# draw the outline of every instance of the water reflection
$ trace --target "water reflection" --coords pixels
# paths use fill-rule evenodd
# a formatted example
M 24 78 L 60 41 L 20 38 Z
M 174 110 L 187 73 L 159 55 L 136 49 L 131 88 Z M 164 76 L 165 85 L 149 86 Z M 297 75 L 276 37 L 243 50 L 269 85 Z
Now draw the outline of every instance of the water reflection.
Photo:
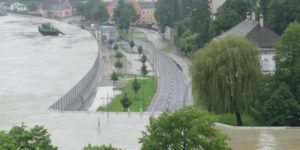
M 257 145 L 257 150 L 274 150 L 274 149 L 276 146 L 276 138 L 272 135 L 274 134 L 270 134 L 269 131 L 261 131 L 259 139 L 259 143 Z
M 228 142 L 232 148 L 234 150 L 296 150 L 300 149 L 300 128 L 296 128 L 276 127 L 272 128 L 266 127 L 238 127 L 226 126 L 219 124 L 215 126 L 226 134 L 229 135 L 231 140 Z

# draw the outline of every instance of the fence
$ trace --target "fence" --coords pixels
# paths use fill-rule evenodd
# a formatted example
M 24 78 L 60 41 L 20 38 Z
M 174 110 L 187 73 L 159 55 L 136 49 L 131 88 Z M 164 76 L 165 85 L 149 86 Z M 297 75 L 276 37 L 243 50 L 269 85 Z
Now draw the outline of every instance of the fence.
M 83 102 L 92 92 L 96 90 L 98 83 L 100 75 L 101 67 L 103 62 L 101 58 L 101 51 L 98 51 L 97 57 L 92 68 L 89 71 L 75 86 L 57 101 L 48 108 L 51 109 L 61 111 L 68 111 L 75 110 L 73 109 L 77 107 L 75 106 L 80 106 Z

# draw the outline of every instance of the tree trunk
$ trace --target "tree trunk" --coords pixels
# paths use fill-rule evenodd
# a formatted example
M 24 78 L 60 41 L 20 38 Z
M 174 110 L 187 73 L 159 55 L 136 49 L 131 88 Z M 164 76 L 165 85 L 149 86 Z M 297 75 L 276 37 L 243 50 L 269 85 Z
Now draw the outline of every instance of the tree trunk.
M 187 143 L 185 141 L 183 144 L 183 149 L 181 150 L 186 150 L 187 149 L 186 146 L 187 148 Z
M 243 125 L 240 112 L 238 111 L 237 110 L 235 114 L 236 116 L 237 126 L 243 126 Z

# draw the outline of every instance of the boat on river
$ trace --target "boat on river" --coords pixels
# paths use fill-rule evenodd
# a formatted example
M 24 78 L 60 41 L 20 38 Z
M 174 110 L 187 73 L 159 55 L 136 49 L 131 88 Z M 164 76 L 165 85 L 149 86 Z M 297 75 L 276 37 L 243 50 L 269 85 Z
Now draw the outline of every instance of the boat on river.
M 64 34 L 62 32 L 57 29 L 50 23 L 43 23 L 39 25 L 38 30 L 42 35 L 54 35 L 56 36 L 60 34 Z

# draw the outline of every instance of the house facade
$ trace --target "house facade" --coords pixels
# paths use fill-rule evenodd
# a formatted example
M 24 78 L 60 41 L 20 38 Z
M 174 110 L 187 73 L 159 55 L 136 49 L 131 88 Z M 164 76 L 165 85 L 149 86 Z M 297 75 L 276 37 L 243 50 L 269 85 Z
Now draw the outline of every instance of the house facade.
M 256 21 L 255 22 L 255 17 L 252 19 L 249 17 L 242 22 L 229 30 L 216 38 L 217 39 L 219 39 L 229 35 L 242 36 L 247 38 L 255 43 L 259 46 L 260 50 L 261 65 L 261 69 L 264 74 L 272 74 L 275 72 L 276 66 L 275 62 L 274 57 L 276 53 L 275 44 L 279 41 L 280 37 L 279 35 L 272 31 L 268 28 L 264 26 L 263 21 L 263 19 L 260 19 L 260 22 Z
M 37 11 L 44 17 L 62 17 L 60 18 L 72 16 L 74 11 L 73 0 L 44 0 L 42 4 L 39 6 Z
M 139 2 L 139 3 L 141 10 L 139 16 L 140 14 L 140 17 L 138 21 L 137 20 L 137 24 L 146 25 L 157 26 L 157 22 L 155 18 L 155 2 L 147 1 L 143 1 Z

